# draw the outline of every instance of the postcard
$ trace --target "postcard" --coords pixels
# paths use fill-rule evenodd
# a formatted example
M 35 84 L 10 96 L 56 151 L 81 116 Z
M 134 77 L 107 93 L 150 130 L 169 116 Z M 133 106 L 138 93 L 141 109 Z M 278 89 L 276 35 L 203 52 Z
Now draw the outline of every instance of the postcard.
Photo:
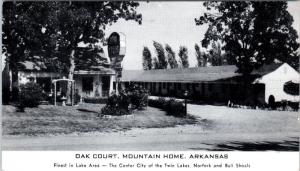
M 300 1 L 3 1 L 2 6 L 2 69 L 2 169 L 6 171 L 17 170 L 150 170 L 158 169 L 177 170 L 299 170 L 299 138 L 300 132 L 299 97 L 300 77 L 299 72 L 300 46 Z

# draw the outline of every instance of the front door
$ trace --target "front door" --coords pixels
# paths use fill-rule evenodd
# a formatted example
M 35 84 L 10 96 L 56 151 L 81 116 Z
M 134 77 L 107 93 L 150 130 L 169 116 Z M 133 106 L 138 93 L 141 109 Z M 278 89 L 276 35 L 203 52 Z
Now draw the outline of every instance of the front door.
M 107 97 L 109 95 L 110 83 L 110 76 L 103 76 L 102 79 L 102 94 L 103 92 L 102 96 Z

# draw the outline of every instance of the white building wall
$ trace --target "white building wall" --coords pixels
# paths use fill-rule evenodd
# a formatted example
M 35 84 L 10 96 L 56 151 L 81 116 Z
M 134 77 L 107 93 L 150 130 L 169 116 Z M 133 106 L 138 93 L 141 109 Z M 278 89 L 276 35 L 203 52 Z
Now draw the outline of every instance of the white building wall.
M 282 65 L 274 71 L 264 76 L 257 80 L 256 81 L 256 82 L 265 84 L 265 102 L 268 102 L 269 96 L 272 95 L 275 97 L 275 101 L 288 100 L 288 101 L 299 102 L 300 100 L 299 95 L 295 96 L 285 93 L 283 89 L 286 82 L 291 81 L 299 83 L 300 81 L 300 77 L 299 73 L 290 66 L 285 63 Z

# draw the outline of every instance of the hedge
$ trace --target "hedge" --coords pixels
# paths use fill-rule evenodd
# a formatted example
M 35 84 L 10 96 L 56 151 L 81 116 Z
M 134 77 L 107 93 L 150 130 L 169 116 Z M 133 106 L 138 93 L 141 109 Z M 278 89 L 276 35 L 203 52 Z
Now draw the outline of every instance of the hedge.
M 185 106 L 184 106 L 183 102 L 179 102 L 174 99 L 167 100 L 164 98 L 160 97 L 159 99 L 150 99 L 148 100 L 148 104 L 149 106 L 158 108 L 163 110 L 167 112 L 168 115 L 170 115 L 178 117 L 182 117 L 186 116 Z

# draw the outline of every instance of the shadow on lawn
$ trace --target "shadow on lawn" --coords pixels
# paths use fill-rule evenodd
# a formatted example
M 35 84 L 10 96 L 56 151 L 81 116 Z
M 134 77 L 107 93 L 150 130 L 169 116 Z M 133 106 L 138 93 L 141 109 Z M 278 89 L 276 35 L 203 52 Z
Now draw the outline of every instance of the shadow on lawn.
M 189 148 L 193 150 L 198 150 L 217 151 L 236 151 L 234 150 L 243 151 L 299 151 L 299 141 L 288 141 L 284 140 L 286 141 L 274 142 L 265 142 L 267 141 L 259 142 L 255 142 L 251 143 L 247 142 L 239 142 L 237 141 L 231 142 L 224 144 L 216 144 L 218 145 L 210 144 L 204 144 L 207 145 L 211 145 L 215 147 L 213 149 L 193 148 Z

